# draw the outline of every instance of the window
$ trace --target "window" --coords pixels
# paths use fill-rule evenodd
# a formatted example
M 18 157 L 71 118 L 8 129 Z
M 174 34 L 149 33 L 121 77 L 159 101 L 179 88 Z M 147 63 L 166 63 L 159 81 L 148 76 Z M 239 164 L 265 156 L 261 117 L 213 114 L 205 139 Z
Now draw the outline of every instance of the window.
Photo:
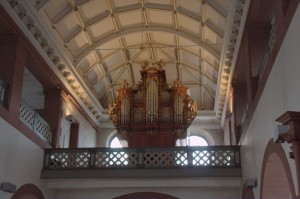
M 111 141 L 109 146 L 111 147 L 109 148 L 122 148 L 123 147 L 120 142 L 118 138 L 117 137 L 116 135 Z
M 193 136 L 189 136 L 187 139 L 187 145 L 190 146 L 208 146 L 208 142 L 202 137 L 197 135 L 191 135 Z

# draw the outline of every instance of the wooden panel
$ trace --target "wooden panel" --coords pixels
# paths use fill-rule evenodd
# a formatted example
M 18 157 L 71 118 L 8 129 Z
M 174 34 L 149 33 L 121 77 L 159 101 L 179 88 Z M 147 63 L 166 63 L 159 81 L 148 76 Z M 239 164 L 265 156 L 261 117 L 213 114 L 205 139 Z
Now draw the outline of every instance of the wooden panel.
M 128 136 L 128 146 L 131 147 L 173 147 L 175 146 L 176 136 L 175 138 L 175 133 L 171 132 L 162 132 L 154 134 L 153 134 L 146 132 L 136 132 L 134 133 L 130 133 Z

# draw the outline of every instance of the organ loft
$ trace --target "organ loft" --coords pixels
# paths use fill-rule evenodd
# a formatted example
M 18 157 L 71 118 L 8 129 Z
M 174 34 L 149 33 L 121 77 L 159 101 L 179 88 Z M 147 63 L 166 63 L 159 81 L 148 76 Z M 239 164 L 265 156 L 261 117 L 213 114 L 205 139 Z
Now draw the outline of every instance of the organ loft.
M 188 88 L 182 85 L 181 80 L 176 80 L 170 88 L 166 82 L 165 70 L 163 70 L 164 63 L 161 61 L 150 63 L 145 61 L 141 65 L 141 81 L 134 87 L 129 85 L 125 79 L 118 91 L 118 95 L 116 99 L 109 107 L 109 116 L 116 128 L 118 137 L 121 140 L 126 140 L 129 147 L 174 147 L 177 139 L 181 139 L 186 137 L 188 128 L 197 114 L 197 104 L 187 93 Z

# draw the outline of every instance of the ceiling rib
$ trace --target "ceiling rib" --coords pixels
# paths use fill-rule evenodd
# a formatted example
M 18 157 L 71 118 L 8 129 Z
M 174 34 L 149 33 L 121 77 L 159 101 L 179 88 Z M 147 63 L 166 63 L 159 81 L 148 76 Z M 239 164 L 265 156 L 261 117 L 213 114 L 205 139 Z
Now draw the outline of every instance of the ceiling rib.
M 87 21 L 86 22 L 86 28 L 88 28 L 94 25 L 99 22 L 101 22 L 101 21 L 106 19 L 110 16 L 110 12 L 108 10 L 104 11 L 103 13 L 101 13 L 98 15 L 92 18 Z
M 60 22 L 66 17 L 72 13 L 74 9 L 72 6 L 68 6 L 65 8 L 55 16 L 51 19 L 51 23 L 56 25 Z
M 215 33 L 221 38 L 225 37 L 224 36 L 224 32 L 222 31 L 209 20 L 206 20 L 205 23 L 206 27 L 207 27 Z
M 119 30 L 119 28 L 116 21 L 115 14 L 112 8 L 111 1 L 110 0 L 106 0 L 110 13 L 110 16 L 114 26 L 116 32 L 120 31 Z
M 190 76 L 194 78 L 193 79 L 201 85 L 201 83 L 197 77 L 195 77 L 195 76 L 191 71 L 186 68 L 187 66 L 188 68 L 188 65 L 181 63 L 181 68 L 182 68 L 188 73 L 189 73 Z
M 139 10 L 141 6 L 139 5 L 141 4 L 137 3 L 135 4 L 129 5 L 121 7 L 117 7 L 113 9 L 114 13 L 118 13 L 119 15 L 119 13 L 128 12 L 132 11 Z
M 179 29 L 178 15 L 177 10 L 177 4 L 176 0 L 173 0 L 172 5 L 173 3 L 173 19 L 175 24 L 175 28 L 176 30 Z
M 180 7 L 178 8 L 177 9 L 178 13 L 183 14 L 181 15 L 185 15 L 184 16 L 197 21 L 197 22 L 202 23 L 203 21 L 201 17 L 201 16 L 198 15 L 184 9 L 185 8 Z
M 225 18 L 227 17 L 227 11 L 221 6 L 216 2 L 213 0 L 208 0 L 206 1 L 208 5 L 209 5 L 214 9 Z
M 129 71 L 130 79 L 131 82 L 129 82 L 133 85 L 134 84 L 134 80 L 133 75 L 132 66 L 130 62 L 130 59 L 128 49 L 126 49 L 125 42 L 124 43 L 124 38 L 119 38 L 119 42 L 122 49 L 121 51 L 122 51 L 123 58 L 127 66 Z M 127 54 L 126 52 L 127 50 Z
M 175 55 L 176 59 L 176 67 L 177 75 L 177 79 L 180 79 L 181 81 L 182 78 L 180 74 L 182 73 L 180 73 L 181 67 L 180 65 L 181 61 L 181 56 L 180 52 L 181 54 L 179 47 L 178 49 L 179 43 L 179 38 L 177 37 L 175 37 L 176 44 L 176 48 L 174 50 Z
M 180 0 L 170 0 L 161 2 L 156 0 L 99 0 L 66 0 L 70 4 L 62 3 L 56 4 L 49 0 L 42 0 L 36 8 L 41 15 L 40 9 L 50 14 L 48 24 L 57 31 L 65 45 L 65 53 L 75 51 L 68 55 L 73 55 L 73 64 L 80 74 L 105 108 L 111 100 L 115 98 L 116 90 L 120 85 L 121 80 L 125 78 L 130 84 L 135 85 L 135 75 L 138 69 L 133 67 L 146 59 L 156 62 L 159 57 L 167 64 L 167 71 L 173 74 L 167 78 L 176 78 L 187 81 L 183 84 L 194 89 L 191 93 L 201 107 L 211 108 L 211 100 L 213 104 L 216 93 L 217 82 L 216 77 L 221 55 L 220 48 L 223 42 L 225 32 L 223 24 L 227 15 L 227 4 L 218 3 L 225 0 L 199 0 L 199 10 L 195 11 L 187 2 Z M 95 5 L 104 5 L 102 8 L 97 11 Z M 166 17 L 160 22 L 159 14 Z M 113 30 L 108 32 L 101 29 Z M 143 38 L 140 39 L 140 32 Z
M 146 28 L 147 33 L 148 32 L 152 32 L 159 31 L 166 32 L 168 33 L 177 35 L 185 38 L 196 43 L 200 47 L 204 49 L 208 52 L 218 60 L 220 60 L 220 53 L 218 52 L 208 44 L 201 42 L 201 39 L 184 31 L 180 30 L 177 31 L 173 29 L 172 28 L 159 26 L 152 25 Z M 125 29 L 121 29 L 117 34 L 116 32 L 108 35 L 101 39 L 100 39 L 94 43 L 94 47 L 96 48 L 108 41 L 113 40 L 131 33 L 141 32 L 144 29 L 140 27 L 129 27 Z M 94 50 L 93 48 L 89 48 L 80 54 L 75 60 L 75 64 L 77 64 L 81 62 L 84 58 Z
M 215 100 L 213 96 L 211 96 L 211 92 L 210 94 L 205 88 L 205 93 L 206 91 L 207 95 L 212 102 L 216 101 Z M 204 106 L 203 108 L 205 108 Z
M 123 67 L 119 72 L 116 77 L 112 84 L 113 87 L 117 82 L 121 76 L 124 71 L 125 71 L 126 67 Z

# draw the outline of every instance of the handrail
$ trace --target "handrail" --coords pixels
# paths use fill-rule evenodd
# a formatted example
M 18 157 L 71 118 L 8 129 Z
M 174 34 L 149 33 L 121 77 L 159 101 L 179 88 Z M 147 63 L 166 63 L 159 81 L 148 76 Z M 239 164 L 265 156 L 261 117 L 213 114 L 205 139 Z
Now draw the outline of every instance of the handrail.
M 4 101 L 5 89 L 6 86 L 4 81 L 0 79 L 0 105 L 3 105 Z
M 136 168 L 143 169 L 152 168 L 175 168 L 194 167 L 203 168 L 201 167 L 210 168 L 241 168 L 240 155 L 240 150 L 239 146 L 207 146 L 205 147 L 185 147 L 163 148 L 120 148 L 116 149 L 108 148 L 97 148 L 57 149 L 45 149 L 44 164 L 44 170 L 54 170 L 61 169 L 65 170 L 72 169 L 91 169 Z
M 49 143 L 51 142 L 51 136 L 52 134 L 50 125 L 35 111 L 23 101 L 22 100 L 20 104 L 19 115 L 19 119 L 27 126 L 31 129 L 38 135 L 43 139 Z

